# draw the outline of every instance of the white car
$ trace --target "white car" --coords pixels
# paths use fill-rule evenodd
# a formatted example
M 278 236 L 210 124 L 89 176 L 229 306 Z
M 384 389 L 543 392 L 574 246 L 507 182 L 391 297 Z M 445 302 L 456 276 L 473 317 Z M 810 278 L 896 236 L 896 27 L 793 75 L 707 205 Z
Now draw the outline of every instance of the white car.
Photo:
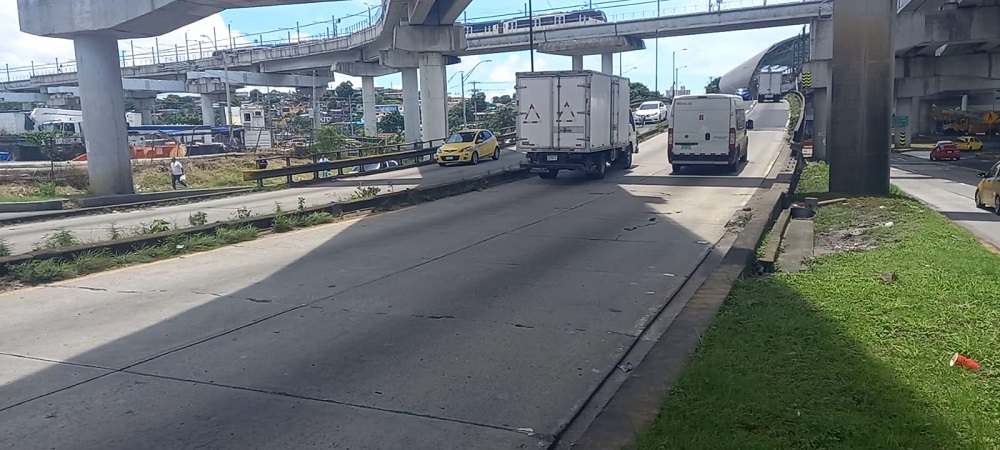
M 660 122 L 664 120 L 668 117 L 668 107 L 663 101 L 648 101 L 642 103 L 635 112 L 635 117 L 636 121 L 641 123 L 656 122 Z

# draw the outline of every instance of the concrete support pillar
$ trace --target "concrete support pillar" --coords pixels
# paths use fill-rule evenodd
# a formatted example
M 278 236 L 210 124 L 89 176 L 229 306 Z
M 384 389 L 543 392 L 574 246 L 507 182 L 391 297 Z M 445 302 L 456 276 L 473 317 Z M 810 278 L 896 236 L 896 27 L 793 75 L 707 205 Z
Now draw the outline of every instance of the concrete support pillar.
M 830 102 L 828 93 L 829 89 L 824 88 L 814 89 L 812 94 L 813 108 L 813 158 L 825 161 L 829 161 L 829 156 L 827 150 L 827 144 L 830 122 Z
M 143 98 L 141 99 L 137 99 L 136 101 L 139 111 L 141 115 L 142 125 L 153 125 L 153 118 L 152 116 L 155 105 L 155 98 Z
M 968 109 L 968 94 L 964 94 L 961 98 L 961 105 L 960 109 L 963 111 L 967 111 Z
M 81 34 L 74 38 L 74 44 L 83 116 L 89 117 L 84 139 L 88 156 L 88 170 L 91 192 L 98 195 L 133 194 L 134 189 L 125 119 L 124 94 L 119 63 L 120 57 L 117 40 L 113 35 L 91 34 Z
M 831 104 L 831 126 L 829 135 L 830 191 L 842 194 L 864 196 L 883 196 L 889 194 L 889 149 L 887 138 L 890 134 L 894 95 L 894 79 L 895 59 L 894 36 L 895 2 L 887 0 L 838 0 L 833 7 L 833 44 Z
M 418 81 L 418 73 L 416 68 L 404 68 L 401 72 L 402 83 L 403 109 L 405 141 L 409 143 L 417 142 L 421 140 L 420 129 L 420 104 L 419 97 L 420 93 Z
M 448 119 L 446 105 L 447 100 L 446 89 L 446 68 L 442 54 L 438 53 L 419 53 L 420 97 L 422 125 L 422 141 L 428 141 L 447 138 L 448 133 Z
M 917 129 L 920 135 L 931 135 L 934 122 L 931 117 L 931 113 L 932 105 L 930 101 L 925 100 L 921 100 L 918 109 L 918 117 L 920 118 Z
M 572 57 L 571 55 L 572 61 L 572 70 L 577 71 L 582 71 L 583 69 L 583 55 L 573 55 Z
M 602 70 L 601 68 L 602 73 L 612 75 L 614 74 L 613 63 L 614 62 L 612 53 L 606 53 L 601 55 L 602 65 Z
M 202 116 L 202 124 L 206 126 L 216 126 L 214 102 L 215 104 L 215 96 L 211 94 L 202 94 L 200 99 Z
M 378 134 L 376 114 L 375 108 L 376 104 L 375 86 L 374 77 L 370 76 L 362 76 L 362 103 L 365 135 L 374 136 Z

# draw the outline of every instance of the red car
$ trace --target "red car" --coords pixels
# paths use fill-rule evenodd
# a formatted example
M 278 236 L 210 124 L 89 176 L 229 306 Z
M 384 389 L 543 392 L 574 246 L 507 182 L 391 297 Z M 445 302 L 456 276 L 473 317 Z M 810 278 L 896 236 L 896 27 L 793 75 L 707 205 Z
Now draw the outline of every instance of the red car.
M 960 151 L 954 142 L 950 141 L 939 141 L 931 152 L 930 155 L 930 160 L 934 161 L 947 160 L 959 160 L 961 156 Z

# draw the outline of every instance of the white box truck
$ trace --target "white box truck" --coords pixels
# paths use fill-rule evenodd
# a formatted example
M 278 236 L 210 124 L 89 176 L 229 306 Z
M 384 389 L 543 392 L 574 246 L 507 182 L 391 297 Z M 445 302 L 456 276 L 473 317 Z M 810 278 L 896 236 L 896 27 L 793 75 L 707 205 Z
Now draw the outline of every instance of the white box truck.
M 759 76 L 758 83 L 758 102 L 762 103 L 771 102 L 778 102 L 781 100 L 782 86 L 782 72 L 776 71 L 762 71 Z
M 672 165 L 674 172 L 679 172 L 685 165 L 726 165 L 730 171 L 735 172 L 741 162 L 748 161 L 748 131 L 754 128 L 753 120 L 746 120 L 746 104 L 740 96 L 723 94 L 679 95 L 674 101 L 669 122 L 667 152 L 668 162 Z
M 632 154 L 638 152 L 635 124 L 629 105 L 630 98 L 629 79 L 592 71 L 549 71 L 545 72 L 522 72 L 516 74 L 516 89 L 518 116 L 516 125 L 517 148 L 526 154 L 526 161 L 521 164 L 544 179 L 556 178 L 560 170 L 583 170 L 590 179 L 603 179 L 609 164 L 614 168 L 627 169 L 632 165 Z

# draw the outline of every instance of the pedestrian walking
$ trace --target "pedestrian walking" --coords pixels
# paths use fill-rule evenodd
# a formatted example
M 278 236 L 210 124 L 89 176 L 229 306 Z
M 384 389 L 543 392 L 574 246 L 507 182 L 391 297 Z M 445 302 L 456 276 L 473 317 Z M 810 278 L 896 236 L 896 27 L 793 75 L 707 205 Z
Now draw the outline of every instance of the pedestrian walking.
M 178 161 L 175 157 L 171 159 L 171 164 L 170 164 L 172 179 L 171 181 L 172 187 L 175 191 L 177 187 L 178 182 L 186 188 L 189 187 L 186 181 L 186 177 L 184 168 L 180 161 Z

